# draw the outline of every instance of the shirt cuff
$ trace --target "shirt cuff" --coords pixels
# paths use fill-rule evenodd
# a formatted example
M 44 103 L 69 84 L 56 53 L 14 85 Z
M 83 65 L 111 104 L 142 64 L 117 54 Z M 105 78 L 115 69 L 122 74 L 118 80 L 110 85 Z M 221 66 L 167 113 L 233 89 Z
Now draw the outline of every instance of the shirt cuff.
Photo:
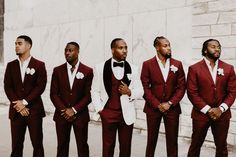
M 171 106 L 174 104 L 170 101 L 166 102 Z
M 24 98 L 22 101 L 23 105 L 27 106 L 28 104 L 28 103 Z
M 227 104 L 223 103 L 220 105 L 220 108 L 222 111 L 223 112 L 227 111 L 229 107 L 228 106 Z
M 73 106 L 72 109 L 76 115 L 77 112 Z
M 208 105 L 207 105 L 200 110 L 200 111 L 205 114 L 207 113 L 207 112 L 211 107 Z

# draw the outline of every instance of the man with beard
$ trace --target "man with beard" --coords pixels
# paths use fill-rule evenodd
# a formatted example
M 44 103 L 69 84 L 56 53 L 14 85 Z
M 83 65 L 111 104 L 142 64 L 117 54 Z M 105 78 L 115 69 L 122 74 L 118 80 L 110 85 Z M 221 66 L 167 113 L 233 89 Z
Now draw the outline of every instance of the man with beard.
M 31 38 L 25 35 L 22 35 L 17 37 L 15 44 L 15 49 L 18 59 L 15 60 L 8 63 L 6 68 L 4 80 L 4 86 L 5 92 L 7 96 L 10 101 L 9 116 L 11 123 L 12 148 L 11 157 L 23 157 L 23 150 L 26 128 L 28 127 L 29 132 L 31 141 L 33 146 L 33 157 L 44 157 L 43 138 L 43 133 L 42 124 L 45 113 L 41 96 L 45 89 L 47 80 L 47 76 L 45 66 L 45 64 L 31 56 L 30 51 L 32 47 L 32 42 Z
M 212 39 L 204 41 L 202 49 L 203 60 L 189 67 L 189 70 L 187 80 L 187 93 L 189 99 L 193 105 L 192 116 L 193 127 L 192 140 L 188 153 L 188 157 L 199 157 L 200 153 L 201 147 L 204 141 L 209 127 L 211 127 L 212 132 L 216 147 L 216 157 L 228 157 L 227 142 L 227 137 L 231 115 L 230 107 L 233 103 L 235 99 L 236 89 L 236 78 L 233 66 L 226 63 L 220 60 L 221 46 L 218 40 Z
M 80 62 L 78 57 L 80 48 L 77 42 L 68 42 L 65 48 L 64 54 L 67 62 L 57 67 L 55 67 L 52 76 L 51 86 L 50 93 L 50 97 L 56 109 L 54 116 L 54 120 L 56 124 L 57 139 L 58 143 L 57 150 L 57 157 L 69 157 L 69 149 L 70 135 L 72 126 L 74 131 L 77 147 L 78 157 L 89 157 L 89 147 L 87 142 L 88 136 L 88 123 L 90 119 L 88 109 L 88 105 L 91 101 L 91 96 L 90 92 L 92 81 L 93 76 L 93 72 L 91 68 L 87 66 Z
M 111 58 L 95 67 L 95 72 L 94 79 L 92 85 L 92 89 L 91 93 L 92 97 L 92 102 L 95 107 L 96 113 L 94 117 L 97 121 L 101 116 L 102 124 L 103 152 L 103 157 L 113 157 L 117 131 L 118 131 L 118 135 L 120 146 L 119 145 L 120 150 L 119 157 L 130 157 L 131 153 L 131 144 L 133 127 L 136 117 L 134 103 L 134 99 L 142 97 L 143 94 L 142 85 L 138 75 L 138 68 L 126 61 L 127 52 L 127 44 L 123 39 L 119 38 L 115 38 L 111 43 L 112 58 Z
M 148 137 L 147 138 L 146 157 L 154 157 L 159 131 L 160 125 L 162 118 L 164 119 L 165 130 L 166 134 L 167 152 L 167 157 L 178 157 L 178 137 L 179 117 L 181 110 L 179 103 L 183 97 L 185 92 L 185 75 L 182 64 L 180 61 L 171 58 L 171 49 L 170 42 L 165 37 L 161 36 L 154 39 L 154 46 L 158 55 L 144 62 L 142 67 L 141 80 L 143 85 L 144 91 L 144 98 L 146 102 L 144 109 L 145 114 L 146 112 Z

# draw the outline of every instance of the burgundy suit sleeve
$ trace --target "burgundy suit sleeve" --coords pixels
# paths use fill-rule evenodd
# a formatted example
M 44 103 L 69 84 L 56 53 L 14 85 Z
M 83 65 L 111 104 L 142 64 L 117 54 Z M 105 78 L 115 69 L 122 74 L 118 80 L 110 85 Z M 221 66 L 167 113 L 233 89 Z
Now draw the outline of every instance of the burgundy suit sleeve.
M 235 74 L 234 69 L 235 68 L 231 67 L 228 82 L 227 80 L 227 84 L 226 93 L 227 93 L 223 102 L 229 106 L 227 107 L 231 107 L 235 100 L 236 92 L 236 78 Z
M 91 86 L 93 77 L 93 73 L 92 69 L 90 69 L 86 78 L 86 82 L 85 80 L 86 84 L 83 86 L 85 87 L 84 92 L 84 96 L 74 107 L 77 112 L 81 112 L 82 111 L 88 106 L 91 101 Z
M 171 98 L 170 100 L 173 104 L 173 106 L 174 106 L 179 103 L 182 99 L 185 93 L 186 86 L 185 75 L 183 68 L 182 63 L 180 63 L 177 81 L 176 90 L 174 94 Z
M 151 77 L 151 72 L 149 66 L 147 62 L 144 62 L 143 65 L 141 73 L 141 79 L 144 91 L 144 96 L 143 96 L 144 98 L 152 108 L 157 109 L 158 109 L 158 107 L 160 103 L 160 102 L 153 94 L 151 90 L 151 79 L 150 81 Z
M 27 95 L 24 99 L 29 103 L 40 96 L 44 91 L 46 86 L 47 80 L 47 75 L 45 65 L 43 62 L 42 65 L 41 63 L 37 69 L 37 77 L 36 82 L 34 87 L 29 94 L 30 95 Z
M 59 96 L 60 94 L 59 87 L 61 86 L 59 82 L 57 73 L 55 69 L 54 69 L 51 80 L 50 95 L 51 100 L 56 108 L 56 109 L 60 111 L 66 108 L 63 102 Z
M 13 87 L 14 83 L 13 84 L 13 79 L 11 73 L 12 73 L 9 64 L 7 64 L 7 65 L 4 77 L 4 89 L 7 96 L 11 103 L 12 102 L 20 99 L 19 98 L 18 96 L 17 96 L 15 91 Z
M 198 92 L 198 88 L 197 77 L 196 68 L 195 70 L 191 67 L 189 67 L 189 69 L 187 79 L 187 94 L 189 99 L 194 106 L 195 107 L 200 111 L 201 109 L 207 105 L 207 104 L 201 97 Z

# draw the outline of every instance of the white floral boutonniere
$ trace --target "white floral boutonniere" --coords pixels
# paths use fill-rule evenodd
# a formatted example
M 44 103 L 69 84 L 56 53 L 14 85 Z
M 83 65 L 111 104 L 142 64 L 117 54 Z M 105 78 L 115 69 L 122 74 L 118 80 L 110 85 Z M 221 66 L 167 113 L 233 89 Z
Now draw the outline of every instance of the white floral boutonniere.
M 178 68 L 176 66 L 172 65 L 170 67 L 171 71 L 175 73 L 177 70 L 178 72 Z
M 224 69 L 222 68 L 218 68 L 217 70 L 217 74 L 220 75 L 224 76 Z
M 132 74 L 130 73 L 128 74 L 126 74 L 128 79 L 131 80 L 132 78 Z
M 83 79 L 84 78 L 84 74 L 80 72 L 79 71 L 76 75 L 76 78 L 79 79 Z
M 29 66 L 26 70 L 26 74 L 34 75 L 33 74 L 35 73 L 35 69 L 33 68 L 29 68 Z

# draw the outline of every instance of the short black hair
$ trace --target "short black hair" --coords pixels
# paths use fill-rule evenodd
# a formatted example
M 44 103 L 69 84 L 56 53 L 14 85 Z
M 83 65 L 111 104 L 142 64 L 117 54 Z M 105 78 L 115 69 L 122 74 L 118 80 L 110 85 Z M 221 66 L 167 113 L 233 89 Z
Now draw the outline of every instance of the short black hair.
M 110 45 L 111 49 L 116 47 L 116 42 L 124 39 L 120 38 L 116 38 L 114 39 L 113 39 Z
M 160 44 L 160 40 L 163 39 L 168 39 L 163 36 L 157 36 L 154 41 L 153 44 L 154 48 L 155 47 Z
M 209 42 L 214 41 L 219 42 L 217 43 L 221 46 L 220 42 L 218 40 L 214 39 L 210 39 L 206 40 L 203 44 L 202 49 L 202 56 L 205 56 L 206 55 L 205 51 L 207 50 L 208 44 Z
M 73 45 L 78 49 L 80 49 L 80 47 L 78 43 L 73 41 L 70 42 L 66 44 L 68 45 L 69 44 Z
M 18 39 L 19 38 L 23 39 L 31 45 L 32 48 L 32 43 L 33 45 L 32 40 L 29 36 L 23 35 L 21 35 L 16 38 Z

